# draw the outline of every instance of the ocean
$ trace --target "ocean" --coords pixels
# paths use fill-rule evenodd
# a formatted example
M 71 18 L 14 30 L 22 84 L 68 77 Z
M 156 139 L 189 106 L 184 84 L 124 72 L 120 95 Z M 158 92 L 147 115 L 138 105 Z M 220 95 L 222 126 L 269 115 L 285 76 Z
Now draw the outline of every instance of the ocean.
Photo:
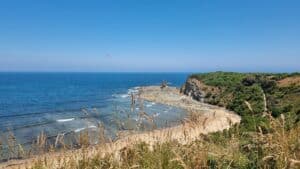
M 120 130 L 130 130 L 134 128 L 135 121 L 137 121 L 137 113 L 140 107 L 136 107 L 132 112 L 130 93 L 137 91 L 138 87 L 152 85 L 160 85 L 163 80 L 168 81 L 171 86 L 180 87 L 185 81 L 188 76 L 188 73 L 0 73 L 0 139 L 6 138 L 9 134 L 13 134 L 18 143 L 22 145 L 31 144 L 41 132 L 45 133 L 48 137 L 55 137 L 59 134 L 78 133 L 85 130 L 90 130 L 97 129 L 100 123 L 104 124 L 106 134 L 113 137 Z M 169 125 L 175 125 L 186 116 L 186 112 L 181 109 L 156 103 L 144 101 L 143 103 L 144 111 L 155 118 L 156 127 L 165 127 Z M 143 128 L 147 129 L 147 125 Z

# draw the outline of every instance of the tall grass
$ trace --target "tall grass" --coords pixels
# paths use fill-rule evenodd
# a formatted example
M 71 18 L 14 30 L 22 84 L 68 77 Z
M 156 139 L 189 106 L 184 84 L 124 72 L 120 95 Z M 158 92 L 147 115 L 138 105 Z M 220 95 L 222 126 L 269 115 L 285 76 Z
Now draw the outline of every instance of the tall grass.
M 112 168 L 138 168 L 161 169 L 172 169 L 176 168 L 180 169 L 199 168 L 278 168 L 300 168 L 300 127 L 297 123 L 293 128 L 286 129 L 286 120 L 284 116 L 276 120 L 269 114 L 268 119 L 270 123 L 267 131 L 263 131 L 261 126 L 257 126 L 257 132 L 249 132 L 241 131 L 241 126 L 237 125 L 228 130 L 221 132 L 217 132 L 212 134 L 199 136 L 199 139 L 186 145 L 182 145 L 175 141 L 170 141 L 162 144 L 158 143 L 152 146 L 142 142 L 136 144 L 131 147 L 125 147 L 117 153 L 115 152 L 101 156 L 99 151 L 99 155 L 89 156 L 86 148 L 82 149 L 80 160 L 72 159 L 59 168 L 69 169 L 74 168 L 101 168 L 105 169 Z M 32 169 L 43 168 L 53 168 L 47 165 L 43 159 L 36 162 Z
M 292 126 L 285 116 L 275 119 L 269 113 L 265 117 L 269 122 L 263 126 L 259 124 L 255 124 L 256 132 L 243 130 L 243 124 L 235 126 L 227 130 L 206 135 L 200 135 L 198 139 L 187 144 L 183 145 L 176 141 L 169 141 L 152 145 L 142 142 L 136 143 L 131 146 L 125 147 L 117 151 L 105 151 L 108 149 L 114 150 L 109 145 L 103 148 L 103 146 L 92 148 L 90 142 L 90 133 L 87 131 L 80 133 L 76 139 L 76 143 L 80 149 L 75 152 L 65 149 L 58 155 L 52 156 L 35 156 L 34 164 L 29 165 L 31 169 L 52 168 L 70 169 L 77 168 L 101 168 L 105 169 L 114 168 L 133 168 L 168 169 L 178 168 L 182 169 L 195 168 L 300 168 L 300 127 L 298 123 Z M 49 146 L 47 142 L 45 133 L 41 133 L 38 137 L 34 145 L 35 151 L 41 154 L 54 148 L 53 146 Z M 14 135 L 9 136 L 12 152 L 10 153 L 19 153 L 20 157 L 25 157 L 21 147 L 12 145 L 19 145 L 15 142 Z M 191 123 L 196 126 L 201 119 L 196 113 L 192 113 L 186 123 Z M 107 142 L 109 139 L 104 136 L 103 128 L 99 133 L 99 143 Z M 58 136 L 55 140 L 61 140 L 54 145 L 63 144 L 63 139 Z

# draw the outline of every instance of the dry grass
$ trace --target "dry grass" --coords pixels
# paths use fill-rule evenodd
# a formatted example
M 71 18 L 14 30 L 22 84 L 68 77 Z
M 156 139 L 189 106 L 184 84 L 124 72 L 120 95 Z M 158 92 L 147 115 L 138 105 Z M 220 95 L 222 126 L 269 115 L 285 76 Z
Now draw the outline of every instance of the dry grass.
M 117 152 L 109 153 L 101 155 L 101 149 L 98 149 L 99 153 L 89 157 L 88 149 L 82 149 L 80 159 L 74 157 L 70 160 L 62 162 L 61 168 L 149 168 L 153 169 L 168 168 L 180 168 L 184 169 L 197 168 L 281 168 L 300 168 L 300 127 L 298 126 L 290 130 L 286 130 L 284 116 L 280 119 L 274 119 L 270 117 L 270 132 L 265 134 L 260 130 L 262 132 L 248 133 L 241 133 L 238 125 L 226 131 L 213 134 L 199 136 L 197 140 L 185 145 L 173 141 L 169 141 L 164 143 L 158 143 L 151 146 L 143 142 L 137 143 L 132 146 L 122 148 Z M 52 168 L 52 166 L 46 165 L 48 163 L 47 159 L 40 159 L 35 162 L 34 169 L 41 168 Z M 66 157 L 62 156 L 62 160 Z
M 32 169 L 51 168 L 62 168 L 66 169 L 81 168 L 108 168 L 171 168 L 180 168 L 184 169 L 195 168 L 300 168 L 300 126 L 297 125 L 290 129 L 285 128 L 287 122 L 284 116 L 276 120 L 268 114 L 269 123 L 269 128 L 267 132 L 263 131 L 260 126 L 257 126 L 259 132 L 244 132 L 240 131 L 240 126 L 235 126 L 228 130 L 207 135 L 198 134 L 197 139 L 185 144 L 171 138 L 180 131 L 167 131 L 162 133 L 165 141 L 159 140 L 155 142 L 146 142 L 142 138 L 149 137 L 150 134 L 140 135 L 140 138 L 133 141 L 128 137 L 121 141 L 90 147 L 88 141 L 89 136 L 87 132 L 81 134 L 78 141 L 82 148 L 78 150 L 66 151 L 59 153 L 44 155 L 25 162 L 14 166 L 9 166 L 12 168 L 24 168 L 27 166 Z M 190 125 L 189 130 L 182 131 L 186 138 L 190 137 L 189 134 L 193 133 L 192 128 L 201 125 L 205 126 L 203 119 L 195 114 L 191 114 L 192 120 L 185 122 L 185 126 Z M 38 146 L 45 147 L 40 143 L 45 143 L 43 133 L 38 138 Z M 153 138 L 161 139 L 163 136 L 153 135 Z M 134 136 L 136 139 L 139 135 Z
M 300 130 L 300 126 L 295 127 L 287 130 L 285 129 L 286 123 L 285 117 L 282 114 L 280 118 L 276 120 L 269 116 L 272 133 L 266 134 L 259 133 L 256 139 L 259 142 L 260 146 L 264 151 L 262 152 L 263 156 L 262 160 L 263 166 L 268 166 L 264 164 L 274 163 L 277 168 L 283 168 L 300 167 Z
M 299 86 L 300 84 L 300 77 L 288 77 L 286 78 L 285 78 L 279 81 L 278 84 L 279 87 L 287 87 L 292 85 L 297 86 Z

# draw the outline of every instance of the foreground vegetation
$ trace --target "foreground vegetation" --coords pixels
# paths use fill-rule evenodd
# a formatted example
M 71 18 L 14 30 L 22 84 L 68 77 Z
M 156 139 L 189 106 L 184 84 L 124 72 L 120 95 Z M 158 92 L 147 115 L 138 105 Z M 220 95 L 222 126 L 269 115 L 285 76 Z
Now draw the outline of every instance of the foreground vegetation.
M 300 87 L 299 74 L 267 74 L 215 72 L 216 73 L 196 74 L 189 77 L 197 79 L 211 89 L 202 88 L 206 92 L 205 101 L 209 103 L 225 107 L 238 113 L 242 118 L 241 124 L 234 126 L 230 129 L 225 131 L 199 136 L 199 140 L 183 145 L 173 141 L 161 144 L 149 145 L 145 143 L 139 143 L 130 147 L 127 147 L 118 152 L 107 154 L 103 157 L 99 149 L 99 155 L 89 156 L 89 148 L 85 141 L 81 146 L 81 158 L 69 160 L 63 154 L 57 157 L 64 164 L 58 168 L 74 169 L 72 168 L 88 168 L 92 169 L 101 168 L 128 168 L 171 169 L 176 168 L 180 169 L 197 168 L 243 168 L 247 169 L 262 168 L 300 168 L 300 126 L 299 121 L 300 117 Z M 36 169 L 49 168 L 56 168 L 49 163 L 49 159 L 43 158 L 37 160 L 32 168 Z M 194 113 L 191 118 L 196 119 Z
M 162 144 L 157 144 L 152 147 L 144 143 L 137 144 L 130 148 L 124 148 L 117 159 L 113 154 L 108 154 L 103 158 L 97 155 L 91 158 L 83 158 L 79 161 L 73 160 L 66 163 L 63 168 L 69 169 L 78 168 L 88 168 L 92 169 L 101 168 L 132 168 L 167 169 L 208 168 L 299 168 L 300 162 L 300 125 L 290 130 L 284 130 L 286 123 L 284 116 L 280 119 L 276 120 L 269 116 L 270 124 L 268 134 L 261 132 L 241 132 L 238 125 L 229 130 L 199 137 L 199 140 L 187 145 L 181 145 L 175 142 L 170 142 Z M 36 162 L 33 168 L 38 169 L 43 168 L 47 168 L 47 158 Z M 82 153 L 83 157 L 87 156 L 87 152 L 83 148 Z

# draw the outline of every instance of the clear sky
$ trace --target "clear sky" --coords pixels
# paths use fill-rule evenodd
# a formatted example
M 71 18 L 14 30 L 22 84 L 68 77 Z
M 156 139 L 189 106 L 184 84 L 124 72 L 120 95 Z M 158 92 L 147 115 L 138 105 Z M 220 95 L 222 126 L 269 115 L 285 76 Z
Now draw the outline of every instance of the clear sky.
M 111 72 L 196 72 L 221 70 L 226 71 L 250 71 L 287 72 L 300 71 L 300 0 L 294 0 L 209 0 L 76 0 L 1 0 L 0 5 L 0 71 L 57 71 L 96 72 L 100 71 Z

